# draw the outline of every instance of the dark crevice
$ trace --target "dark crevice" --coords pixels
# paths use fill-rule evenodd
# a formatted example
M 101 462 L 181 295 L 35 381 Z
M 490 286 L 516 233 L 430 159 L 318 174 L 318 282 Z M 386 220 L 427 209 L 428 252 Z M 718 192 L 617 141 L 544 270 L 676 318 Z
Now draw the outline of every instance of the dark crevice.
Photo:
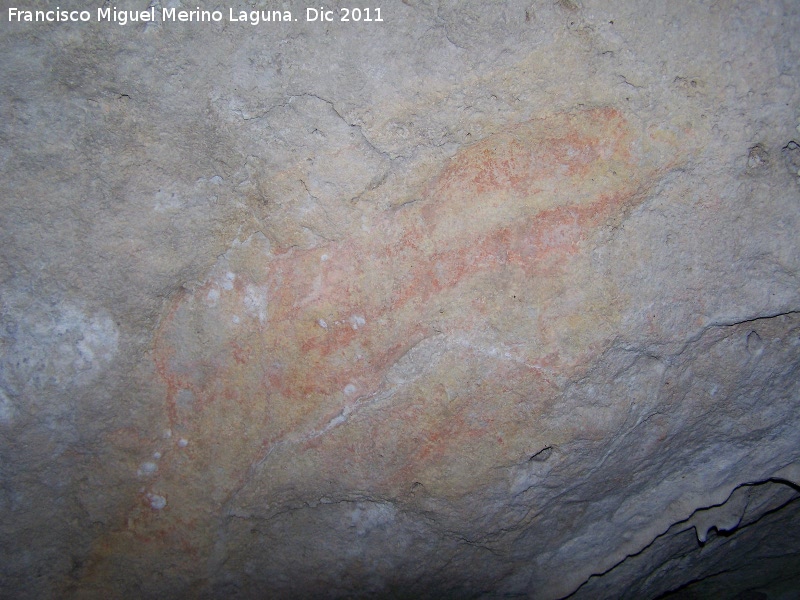
M 691 529 L 690 521 L 698 512 L 724 506 L 738 489 L 748 487 L 755 487 L 770 484 L 781 484 L 789 487 L 800 493 L 800 487 L 792 482 L 784 479 L 771 477 L 761 481 L 741 483 L 733 489 L 724 502 L 695 509 L 689 517 L 673 523 L 662 533 L 656 536 L 639 551 L 626 556 L 604 571 L 592 574 L 588 577 L 573 591 L 559 600 L 566 600 L 574 596 L 588 583 L 593 579 L 602 577 L 619 567 L 628 560 L 642 555 L 658 541 L 668 535 L 673 528 L 682 524 L 686 524 L 686 528 L 673 532 L 672 535 Z M 750 528 L 758 523 L 768 516 L 783 510 L 788 506 L 798 502 L 800 496 L 795 496 L 777 507 L 767 510 L 754 519 L 747 523 L 725 531 L 720 531 L 714 528 L 717 536 L 728 537 Z M 698 547 L 704 547 L 708 542 L 703 543 L 698 541 Z M 688 582 L 684 587 L 696 582 Z M 700 580 L 715 576 L 710 575 Z
M 694 579 L 674 589 L 659 595 L 653 600 L 660 600 L 671 597 L 692 586 L 707 580 L 715 578 L 725 574 L 732 573 L 733 571 L 725 569 L 708 575 Z
M 531 456 L 528 460 L 530 462 L 544 462 L 549 459 L 553 452 L 552 446 L 546 446 Z

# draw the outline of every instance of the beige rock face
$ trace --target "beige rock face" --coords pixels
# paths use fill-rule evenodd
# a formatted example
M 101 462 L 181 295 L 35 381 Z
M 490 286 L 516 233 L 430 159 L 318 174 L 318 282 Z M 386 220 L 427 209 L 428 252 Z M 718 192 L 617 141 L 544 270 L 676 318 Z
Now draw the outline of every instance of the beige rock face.
M 306 5 L 287 3 L 293 20 L 250 24 L 229 16 L 273 6 L 225 5 L 220 22 L 171 22 L 157 5 L 155 23 L 89 23 L 3 23 L 3 97 L 0 405 L 2 596 L 26 598 L 500 597 L 565 598 L 739 597 L 744 591 L 782 599 L 800 590 L 798 531 L 800 363 L 800 199 L 798 10 L 791 2 L 697 7 L 583 2 L 403 2 L 381 5 L 382 22 L 342 22 L 338 5 L 334 22 L 306 21 Z

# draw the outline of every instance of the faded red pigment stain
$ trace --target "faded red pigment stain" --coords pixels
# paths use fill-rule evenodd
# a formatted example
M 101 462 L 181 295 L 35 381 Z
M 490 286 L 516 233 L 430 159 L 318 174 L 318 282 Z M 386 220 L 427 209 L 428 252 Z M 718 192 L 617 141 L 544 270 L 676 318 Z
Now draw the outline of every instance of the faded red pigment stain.
M 659 170 L 631 152 L 640 143 L 617 110 L 602 108 L 526 123 L 463 150 L 433 184 L 423 205 L 380 217 L 363 235 L 307 251 L 294 251 L 263 258 L 262 269 L 224 281 L 213 281 L 177 299 L 159 331 L 156 342 L 157 369 L 169 388 L 167 402 L 173 427 L 190 427 L 203 407 L 218 398 L 225 387 L 232 385 L 243 393 L 263 396 L 268 404 L 281 407 L 281 418 L 265 409 L 265 427 L 276 440 L 301 427 L 317 428 L 356 398 L 376 393 L 387 369 L 409 347 L 431 332 L 425 325 L 439 296 L 454 293 L 463 281 L 496 270 L 516 270 L 525 279 L 557 274 L 595 227 L 634 204 Z M 181 415 L 175 399 L 181 389 L 196 396 L 192 411 Z M 250 303 L 263 303 L 264 318 L 256 319 L 240 310 L 251 294 Z M 273 386 L 252 386 L 250 380 L 264 381 L 264 370 Z M 234 318 L 238 309 L 238 324 L 219 325 L 218 320 Z M 354 388 L 350 398 L 341 396 L 348 385 Z
M 530 398 L 536 398 L 537 412 L 558 392 L 541 372 L 518 363 L 477 356 L 473 350 L 453 349 L 433 373 L 434 385 L 411 388 L 407 394 L 394 398 L 372 414 L 354 418 L 354 424 L 338 428 L 291 450 L 296 457 L 276 458 L 276 471 L 305 463 L 315 464 L 314 470 L 296 473 L 298 483 L 308 477 L 313 480 L 308 490 L 325 486 L 327 474 L 336 473 L 338 490 L 367 490 L 381 496 L 407 500 L 409 491 L 423 483 L 427 493 L 442 497 L 469 493 L 477 481 L 484 480 L 487 471 L 497 471 L 497 466 L 512 463 L 528 450 L 531 438 L 535 436 L 536 418 L 532 419 Z
M 292 251 L 264 258 L 261 270 L 208 283 L 178 299 L 160 328 L 156 343 L 157 370 L 167 384 L 171 427 L 179 431 L 206 433 L 211 423 L 203 416 L 209 405 L 234 397 L 243 398 L 258 425 L 261 446 L 320 429 L 358 399 L 378 392 L 387 369 L 409 348 L 431 332 L 425 324 L 432 314 L 438 297 L 455 293 L 464 280 L 497 270 L 514 269 L 527 279 L 557 274 L 593 228 L 636 202 L 659 169 L 631 152 L 640 141 L 617 110 L 604 108 L 533 121 L 489 138 L 463 151 L 431 186 L 425 203 L 377 219 L 365 234 L 309 251 Z M 262 304 L 263 318 L 242 310 L 250 294 L 250 304 Z M 177 405 L 180 392 L 193 395 L 188 408 Z M 239 322 L 221 326 L 218 321 L 238 316 Z M 469 327 L 452 321 L 453 330 Z M 227 407 L 238 414 L 240 405 Z
M 203 556 L 211 551 L 214 517 L 274 449 L 295 443 L 299 453 L 324 447 L 329 455 L 353 454 L 353 445 L 336 433 L 351 412 L 387 389 L 386 374 L 409 349 L 434 334 L 470 338 L 486 328 L 484 320 L 512 305 L 510 299 L 477 297 L 473 291 L 489 287 L 496 281 L 513 282 L 531 301 L 547 306 L 572 262 L 596 229 L 638 204 L 663 173 L 676 164 L 679 151 L 673 136 L 662 131 L 653 134 L 634 126 L 616 109 L 602 108 L 557 115 L 520 124 L 463 149 L 430 185 L 423 200 L 379 216 L 350 238 L 313 249 L 266 252 L 256 238 L 229 251 L 202 285 L 179 294 L 163 317 L 153 342 L 156 369 L 167 390 L 166 405 L 173 448 L 162 457 L 157 474 L 143 484 L 143 499 L 158 493 L 168 502 L 161 511 L 135 505 L 128 523 L 142 539 L 159 540 L 165 550 L 177 544 Z M 379 426 L 384 440 L 391 440 L 392 421 L 419 431 L 419 444 L 358 441 L 397 456 L 380 460 L 363 452 L 358 459 L 359 482 L 414 481 L 417 471 L 454 458 L 454 447 L 498 446 L 504 414 L 485 422 L 471 418 L 484 401 L 480 392 L 472 392 L 451 413 L 401 407 L 386 409 L 387 424 Z M 512 389 L 516 383 L 547 388 L 545 372 L 563 367 L 563 347 L 543 344 L 514 345 L 514 364 L 493 373 Z M 551 327 L 541 314 L 525 326 L 535 333 Z M 588 339 L 577 351 L 589 351 L 597 339 Z M 382 471 L 370 480 L 371 465 Z M 557 336 L 541 334 L 542 340 L 556 340 Z

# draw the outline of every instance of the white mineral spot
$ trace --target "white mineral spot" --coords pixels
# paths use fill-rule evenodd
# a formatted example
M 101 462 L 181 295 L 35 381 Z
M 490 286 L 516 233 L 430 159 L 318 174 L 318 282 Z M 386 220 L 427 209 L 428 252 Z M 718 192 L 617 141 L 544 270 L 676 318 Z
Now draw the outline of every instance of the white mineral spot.
M 323 329 L 327 329 L 328 327 L 328 326 L 327 322 L 323 319 L 319 319 L 318 322 L 319 326 L 323 328 Z
M 326 261 L 329 260 L 329 255 L 327 254 L 323 254 L 320 259 L 322 263 Z
M 158 494 L 148 493 L 146 496 L 149 502 L 151 508 L 155 510 L 162 510 L 167 504 L 166 498 Z
M 233 289 L 234 285 L 233 283 L 235 279 L 235 274 L 231 272 L 227 272 L 224 280 L 222 286 L 224 289 L 229 291 Z
M 143 476 L 145 477 L 153 475 L 157 470 L 158 468 L 156 464 L 152 462 L 143 462 L 140 466 L 137 472 L 138 476 L 142 477 Z
M 396 509 L 390 504 L 364 503 L 358 503 L 355 509 L 350 513 L 351 525 L 359 536 L 363 536 L 376 528 L 382 528 L 394 522 L 396 518 Z
M 259 319 L 259 323 L 263 324 L 266 320 L 267 316 L 267 301 L 266 288 L 252 285 L 247 285 L 245 291 L 243 302 L 248 315 Z
M 348 384 L 344 389 L 344 393 L 349 396 L 355 394 L 357 390 L 356 386 L 352 384 Z
M 356 330 L 360 327 L 365 325 L 366 321 L 364 317 L 360 315 L 353 315 L 348 319 L 353 329 Z
M 220 297 L 220 293 L 217 287 L 210 289 L 207 295 L 207 300 L 210 306 L 215 306 Z
M 160 190 L 155 195 L 155 202 L 152 209 L 157 212 L 163 212 L 171 210 L 177 210 L 183 207 L 182 206 L 181 196 L 173 192 L 172 193 Z
M 72 365 L 75 372 L 83 372 L 83 377 L 91 376 L 89 372 L 97 372 L 100 366 L 104 366 L 112 360 L 117 351 L 119 334 L 113 321 L 108 317 L 100 317 L 88 319 L 76 309 L 69 307 L 64 311 L 69 320 L 81 320 L 79 329 L 71 324 L 67 326 L 67 320 L 59 324 L 65 326 L 65 332 L 76 333 L 81 337 L 73 349 L 68 343 L 64 347 L 67 354 L 62 356 L 65 360 L 71 354 L 73 359 Z
M 327 429 L 329 429 L 337 426 L 346 421 L 346 417 L 345 416 L 340 414 L 336 417 L 330 421 L 326 428 Z
M 240 319 L 239 316 L 235 315 L 232 318 L 232 322 L 236 324 L 240 323 Z
M 181 438 L 177 443 L 177 445 L 181 448 L 185 448 L 188 444 L 188 440 L 184 439 L 186 438 Z
M 155 453 L 154 451 L 153 457 L 155 460 L 159 460 L 162 456 L 161 452 L 157 451 Z

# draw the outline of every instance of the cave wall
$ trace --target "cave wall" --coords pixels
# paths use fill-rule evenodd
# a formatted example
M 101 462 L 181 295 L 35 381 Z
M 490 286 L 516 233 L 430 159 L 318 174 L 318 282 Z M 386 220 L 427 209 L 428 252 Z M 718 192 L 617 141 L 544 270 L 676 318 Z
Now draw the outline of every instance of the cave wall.
M 263 2 L 200 6 L 223 16 L 218 22 L 181 22 L 163 17 L 196 4 L 117 2 L 114 12 L 153 10 L 155 22 L 105 20 L 93 5 L 88 22 L 25 22 L 0 13 L 0 203 L 0 596 L 12 598 L 296 598 L 301 597 L 794 598 L 800 586 L 800 237 L 800 5 L 792 1 L 702 3 L 390 0 L 380 6 L 380 22 L 342 22 L 344 3 L 326 5 L 334 21 L 307 20 L 307 4 Z M 252 10 L 278 11 L 282 20 L 254 23 Z M 18 9 L 53 9 L 43 1 Z

